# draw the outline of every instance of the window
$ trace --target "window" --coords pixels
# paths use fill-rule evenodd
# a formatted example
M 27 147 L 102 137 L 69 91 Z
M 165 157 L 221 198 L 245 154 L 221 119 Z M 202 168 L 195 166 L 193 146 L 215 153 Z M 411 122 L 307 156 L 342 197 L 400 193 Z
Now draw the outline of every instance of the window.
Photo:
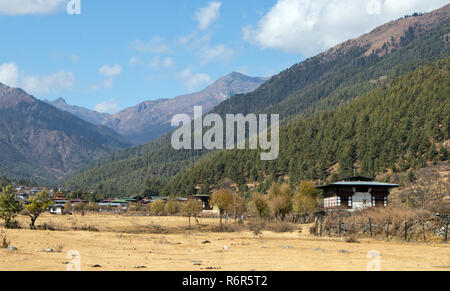
M 324 201 L 324 207 L 327 208 L 331 208 L 340 207 L 341 205 L 341 198 L 336 196 L 335 197 L 325 198 Z

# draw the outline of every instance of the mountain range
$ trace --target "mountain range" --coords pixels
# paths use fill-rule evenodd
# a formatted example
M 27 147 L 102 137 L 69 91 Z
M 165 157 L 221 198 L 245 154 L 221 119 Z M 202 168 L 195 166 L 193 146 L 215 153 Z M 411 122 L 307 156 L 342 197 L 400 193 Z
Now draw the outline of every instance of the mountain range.
M 239 73 L 231 73 L 215 82 L 203 90 L 199 92 L 170 99 L 144 102 L 136 106 L 113 115 L 101 113 L 78 106 L 70 105 L 62 98 L 51 101 L 46 100 L 42 101 L 35 98 L 19 88 L 11 88 L 0 83 L 0 175 L 9 178 L 31 180 L 41 183 L 53 183 L 83 168 L 88 164 L 119 150 L 129 148 L 135 143 L 142 143 L 155 139 L 171 130 L 170 120 L 173 115 L 179 113 L 187 113 L 191 115 L 194 105 L 201 105 L 207 111 L 236 93 L 251 92 L 267 79 L 261 78 L 252 78 Z
M 408 114 L 425 115 L 427 107 L 421 106 L 414 110 L 414 99 L 391 91 L 379 91 L 396 83 L 399 91 L 404 86 L 414 87 L 405 76 L 410 76 L 416 83 L 421 79 L 410 73 L 428 71 L 428 87 L 415 89 L 424 94 L 417 102 L 425 102 L 434 92 L 429 89 L 432 83 L 439 89 L 443 80 L 448 82 L 448 74 L 440 75 L 439 69 L 448 70 L 448 65 L 435 65 L 450 55 L 449 35 L 450 27 L 450 4 L 442 8 L 427 14 L 416 14 L 387 23 L 360 37 L 343 43 L 323 53 L 299 63 L 273 77 L 252 92 L 234 95 L 210 111 L 219 114 L 276 113 L 281 115 L 282 132 L 288 132 L 284 139 L 280 154 L 281 158 L 276 161 L 264 163 L 254 159 L 247 151 L 175 151 L 170 145 L 170 135 L 165 135 L 154 142 L 120 151 L 92 163 L 83 171 L 67 180 L 66 186 L 85 190 L 95 189 L 104 194 L 115 195 L 119 193 L 170 194 L 184 194 L 207 193 L 225 177 L 246 189 L 245 185 L 256 182 L 263 184 L 269 180 L 292 175 L 291 182 L 299 179 L 326 180 L 336 175 L 353 174 L 356 170 L 362 174 L 373 175 L 398 169 L 407 170 L 411 167 L 419 167 L 429 162 L 428 158 L 421 160 L 416 156 L 429 151 L 433 160 L 439 155 L 445 158 L 445 148 L 436 155 L 432 145 L 440 144 L 449 137 L 446 131 L 428 136 L 433 143 L 422 142 L 427 138 L 425 134 L 419 138 L 420 143 L 410 142 L 415 148 L 401 147 L 379 156 L 383 150 L 372 147 L 373 139 L 365 138 L 360 141 L 351 139 L 355 134 L 350 123 L 355 122 L 352 116 L 367 119 L 367 127 L 374 126 L 385 119 L 387 127 L 406 126 L 406 134 L 402 137 L 412 141 L 419 133 L 437 129 L 426 125 L 430 119 L 416 121 L 409 118 Z M 377 112 L 389 112 L 404 102 L 409 102 L 411 107 L 401 111 L 397 121 L 382 115 L 360 114 L 363 102 L 351 105 L 360 99 L 370 99 L 370 107 Z M 448 87 L 441 87 L 441 94 L 447 94 L 432 110 L 444 110 L 438 114 L 430 115 L 431 119 L 450 115 L 448 111 Z M 318 150 L 324 147 L 324 151 L 316 155 L 313 147 L 308 151 L 300 150 L 297 135 L 311 140 Z M 320 145 L 320 137 L 332 129 L 344 136 L 341 143 L 326 135 L 327 143 Z M 381 97 L 382 93 L 396 96 L 398 103 Z M 381 127 L 371 133 L 382 138 L 384 131 Z M 427 64 L 434 64 L 439 70 L 423 69 Z M 342 120 L 336 113 L 342 113 L 349 118 Z M 318 122 L 326 118 L 331 118 L 330 123 Z M 372 107 L 377 100 L 381 102 L 380 107 Z M 449 129 L 443 123 L 441 128 Z M 393 160 L 401 164 L 392 164 Z M 319 123 L 319 128 L 312 123 Z M 414 125 L 418 130 L 411 130 Z M 391 136 L 396 138 L 395 131 Z
M 128 142 L 113 130 L 103 126 L 97 126 L 83 120 L 65 111 L 60 110 L 37 99 L 20 89 L 8 87 L 0 83 L 0 174 L 8 177 L 30 179 L 47 182 L 64 177 L 66 174 L 79 169 L 91 160 L 99 158 L 113 151 L 131 146 Z
M 83 119 L 96 125 L 103 125 L 115 130 L 133 144 L 144 144 L 154 140 L 171 130 L 171 119 L 174 115 L 182 113 L 193 116 L 193 110 L 194 106 L 203 106 L 203 111 L 207 112 L 217 105 L 236 94 L 247 93 L 254 90 L 267 80 L 268 78 L 250 77 L 240 73 L 234 72 L 219 79 L 200 92 L 180 96 L 170 99 L 161 99 L 154 101 L 146 101 L 117 113 L 112 115 L 98 112 L 76 106 L 68 105 L 64 99 L 60 98 L 54 101 L 45 101 L 58 108 L 69 112 Z
M 102 125 L 108 122 L 109 114 L 105 113 L 102 113 L 82 107 L 68 104 L 65 99 L 59 98 L 53 101 L 45 100 L 43 101 L 61 110 L 66 111 L 76 116 L 81 119 L 82 119 L 95 125 Z

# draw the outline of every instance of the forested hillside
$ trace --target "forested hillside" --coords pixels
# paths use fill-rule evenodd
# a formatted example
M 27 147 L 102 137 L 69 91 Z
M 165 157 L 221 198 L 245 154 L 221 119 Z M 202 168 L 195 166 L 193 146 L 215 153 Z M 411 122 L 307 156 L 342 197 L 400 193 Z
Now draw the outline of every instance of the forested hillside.
M 354 101 L 348 106 L 320 114 L 314 117 L 293 122 L 282 129 L 280 139 L 280 155 L 277 161 L 261 161 L 258 151 L 222 151 L 211 154 L 203 158 L 193 167 L 177 175 L 165 188 L 164 194 L 191 194 L 196 186 L 206 191 L 226 178 L 237 184 L 242 193 L 247 191 L 247 184 L 256 184 L 263 191 L 280 177 L 287 178 L 294 185 L 298 185 L 301 180 L 332 180 L 339 177 L 359 174 L 370 176 L 386 173 L 392 173 L 425 167 L 427 163 L 435 163 L 449 158 L 450 120 L 450 56 L 394 80 L 367 94 Z
M 415 18 L 419 24 L 421 15 L 408 20 L 410 27 L 404 31 L 402 37 L 392 38 L 390 43 L 376 50 L 371 51 L 370 42 L 362 42 L 364 46 L 339 46 L 325 53 L 296 65 L 272 78 L 252 93 L 237 95 L 215 108 L 213 112 L 221 114 L 236 113 L 253 113 L 269 112 L 281 114 L 285 124 L 289 120 L 314 116 L 321 112 L 337 108 L 391 81 L 401 75 L 414 70 L 428 62 L 448 56 L 450 52 L 450 45 L 448 41 L 448 33 L 450 26 L 447 14 L 431 27 L 413 25 Z M 136 192 L 144 190 L 145 184 L 158 185 L 169 180 L 174 175 L 192 165 L 208 151 L 175 151 L 169 145 L 170 135 L 166 135 L 156 142 L 123 151 L 93 163 L 83 172 L 67 181 L 66 186 L 80 188 L 84 190 L 96 189 L 114 195 L 126 192 Z M 400 20 L 397 25 L 404 23 Z

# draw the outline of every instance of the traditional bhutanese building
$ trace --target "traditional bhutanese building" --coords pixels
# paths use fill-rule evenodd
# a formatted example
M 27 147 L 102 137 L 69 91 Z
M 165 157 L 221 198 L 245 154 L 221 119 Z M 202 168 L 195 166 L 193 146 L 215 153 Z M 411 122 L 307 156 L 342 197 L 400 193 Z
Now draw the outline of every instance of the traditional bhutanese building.
M 317 187 L 317 189 L 323 190 L 324 202 L 324 210 L 345 209 L 349 211 L 361 210 L 368 207 L 388 207 L 388 197 L 392 188 L 400 187 L 398 186 L 400 185 L 376 182 L 373 179 L 365 177 L 350 177 L 338 182 L 331 184 Z

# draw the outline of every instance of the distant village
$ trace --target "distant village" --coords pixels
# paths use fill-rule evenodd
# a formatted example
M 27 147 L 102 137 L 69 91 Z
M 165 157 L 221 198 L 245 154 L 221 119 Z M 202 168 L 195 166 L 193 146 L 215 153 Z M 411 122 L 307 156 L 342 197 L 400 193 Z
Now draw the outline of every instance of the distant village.
M 50 189 L 43 187 L 31 187 L 19 186 L 14 189 L 16 194 L 16 199 L 27 205 L 29 199 L 45 190 L 52 197 L 53 203 L 48 210 L 51 214 L 70 214 L 72 210 L 82 211 L 90 211 L 108 213 L 122 213 L 126 212 L 131 208 L 138 210 L 156 201 L 161 201 L 166 204 L 170 200 L 180 203 L 186 202 L 190 199 L 194 199 L 202 201 L 204 211 L 210 212 L 218 214 L 219 210 L 210 205 L 210 195 L 194 195 L 188 198 L 184 197 L 162 197 L 158 196 L 144 197 L 139 195 L 128 197 L 100 199 L 101 200 L 90 201 L 80 198 L 77 191 L 68 190 L 63 188 L 58 188 Z M 316 186 L 317 190 L 323 190 L 323 200 L 322 209 L 328 211 L 335 209 L 345 209 L 351 212 L 370 207 L 387 207 L 390 189 L 398 187 L 400 185 L 375 182 L 373 178 L 361 177 L 350 177 L 329 185 Z M 95 195 L 95 190 L 90 192 Z
M 51 195 L 53 203 L 48 210 L 52 214 L 59 215 L 70 214 L 72 210 L 82 210 L 96 211 L 106 213 L 123 213 L 128 211 L 130 207 L 139 208 L 139 206 L 147 206 L 156 201 L 162 201 L 165 203 L 170 200 L 176 201 L 180 203 L 188 201 L 190 199 L 183 197 L 168 197 L 152 196 L 148 198 L 140 196 L 125 197 L 117 198 L 110 198 L 93 201 L 89 201 L 81 198 L 67 198 L 73 196 L 74 191 L 61 188 L 56 188 L 52 189 L 45 187 L 33 187 L 19 186 L 14 188 L 16 195 L 16 199 L 26 205 L 29 203 L 29 199 L 44 191 Z M 191 198 L 203 201 L 203 211 L 216 212 L 209 206 L 209 195 L 196 195 Z M 91 194 L 95 193 L 93 190 Z

